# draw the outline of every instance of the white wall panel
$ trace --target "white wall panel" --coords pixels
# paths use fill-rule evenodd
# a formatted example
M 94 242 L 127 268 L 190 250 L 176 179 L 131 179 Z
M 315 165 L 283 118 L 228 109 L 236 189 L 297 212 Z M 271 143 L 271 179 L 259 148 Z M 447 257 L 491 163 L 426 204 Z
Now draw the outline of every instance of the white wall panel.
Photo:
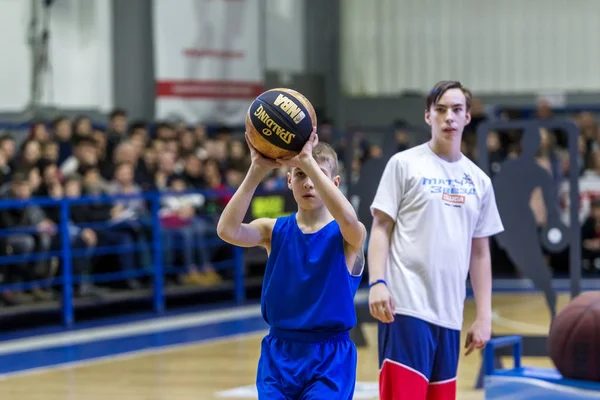
M 29 99 L 31 76 L 31 70 L 30 52 L 26 45 L 29 14 L 28 5 L 30 1 L 20 0 L 2 0 L 0 4 L 0 23 L 3 33 L 0 37 L 0 44 L 3 62 L 0 62 L 0 104 L 0 111 L 20 111 L 25 107 Z
M 347 94 L 358 96 L 377 96 L 394 95 L 407 90 L 425 91 L 436 81 L 444 79 L 459 79 L 478 93 L 506 93 L 552 91 L 599 91 L 600 85 L 600 0 L 387 0 L 341 0 L 341 23 L 342 85 Z
M 305 70 L 305 10 L 306 5 L 304 0 L 265 0 L 265 42 L 266 69 L 270 71 L 276 71 L 292 73 L 303 73 Z
M 50 10 L 50 30 L 49 53 L 51 69 L 44 79 L 42 104 L 66 108 L 97 108 L 101 110 L 109 110 L 113 104 L 112 23 L 112 1 L 104 0 L 97 1 L 85 0 L 56 0 Z M 28 34 L 32 2 L 28 0 L 1 0 L 0 5 L 0 22 L 4 33 L 0 42 L 3 53 L 3 61 L 0 65 L 0 110 L 11 112 L 23 110 L 30 100 L 31 80 L 31 52 L 28 42 Z
M 52 67 L 50 76 L 51 90 L 45 90 L 44 103 L 64 108 L 96 108 L 106 111 L 113 107 L 113 87 L 112 2 L 105 0 L 55 0 L 51 10 L 51 48 L 50 52 Z

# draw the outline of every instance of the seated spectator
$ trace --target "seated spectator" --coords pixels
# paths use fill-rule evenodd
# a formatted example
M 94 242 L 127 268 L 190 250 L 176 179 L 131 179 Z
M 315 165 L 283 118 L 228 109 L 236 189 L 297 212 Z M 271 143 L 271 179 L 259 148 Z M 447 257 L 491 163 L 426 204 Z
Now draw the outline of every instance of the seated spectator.
M 7 183 L 10 178 L 11 172 L 12 170 L 10 166 L 8 157 L 7 156 L 5 151 L 0 147 L 0 185 L 4 184 L 6 181 Z
M 131 250 L 119 251 L 118 256 L 120 268 L 125 271 L 132 271 L 136 268 L 134 248 L 136 240 L 135 233 L 123 226 L 120 217 L 123 210 L 123 206 L 119 204 L 115 205 L 99 200 L 100 201 L 85 205 L 85 213 L 81 214 L 79 219 L 75 214 L 72 221 L 77 224 L 88 223 L 104 223 L 103 228 L 94 229 L 98 237 L 99 246 L 118 246 L 129 247 Z M 82 184 L 83 194 L 89 196 L 99 196 L 108 195 L 108 185 L 102 180 L 97 166 L 82 170 Z M 136 289 L 140 287 L 139 281 L 132 278 L 125 281 L 126 286 L 132 289 Z M 67 196 L 76 196 L 75 185 L 72 192 L 67 193 Z
M 91 119 L 85 115 L 81 115 L 76 117 L 73 123 L 73 131 L 74 141 L 77 142 L 80 138 L 85 137 L 89 137 L 92 135 L 93 131 Z
M 209 235 L 215 232 L 215 228 L 202 218 L 197 218 L 197 212 L 205 204 L 205 197 L 200 194 L 183 194 L 166 196 L 162 200 L 162 206 L 160 210 L 161 221 L 165 231 L 165 238 L 167 242 L 166 249 L 180 248 L 172 244 L 181 242 L 184 263 L 187 273 L 180 277 L 182 283 L 188 284 L 211 285 L 220 282 L 221 278 L 214 270 L 211 264 L 212 258 L 212 246 L 206 244 Z M 184 193 L 187 189 L 187 183 L 181 175 L 174 177 L 170 183 L 170 191 L 177 193 Z M 173 256 L 175 252 L 167 252 L 167 265 L 173 265 Z
M 154 190 L 160 191 L 164 190 L 168 187 L 168 183 L 171 177 L 177 174 L 177 170 L 176 166 L 177 160 L 177 153 L 170 151 L 164 150 L 158 152 L 158 167 L 156 172 L 154 176 Z
M 97 166 L 99 161 L 98 158 L 98 153 L 96 147 L 96 143 L 93 138 L 86 136 L 78 136 L 75 141 L 75 145 L 73 155 L 67 159 L 64 163 L 59 166 L 63 175 L 67 175 L 75 173 L 80 167 Z
M 125 162 L 116 166 L 113 181 L 110 183 L 108 188 L 109 194 L 115 195 L 120 194 L 129 195 L 142 193 L 141 189 L 134 181 L 133 165 Z M 121 210 L 117 217 L 119 219 L 138 219 L 146 215 L 147 212 L 144 200 L 142 199 L 128 199 L 126 200 L 116 200 L 115 204 Z
M 248 152 L 246 144 L 239 140 L 232 140 L 230 144 L 229 157 L 229 167 L 240 170 L 247 171 L 250 165 L 250 161 Z
M 207 137 L 206 127 L 203 123 L 198 123 L 193 127 L 193 131 L 195 136 L 196 141 L 196 145 L 199 146 L 203 147 L 205 141 Z
M 165 141 L 172 140 L 176 138 L 176 132 L 171 124 L 164 122 L 158 122 L 156 125 L 155 138 L 161 141 Z
M 0 210 L 0 224 L 3 229 L 17 229 L 32 228 L 34 232 L 26 231 L 5 237 L 3 241 L 5 248 L 1 251 L 5 254 L 20 255 L 36 253 L 40 254 L 49 253 L 52 237 L 56 232 L 56 226 L 44 213 L 38 206 L 24 204 L 25 207 Z M 9 282 L 27 282 L 50 276 L 49 263 L 47 259 L 37 261 L 16 263 L 9 267 L 7 273 Z M 27 201 L 31 198 L 31 189 L 27 172 L 17 171 L 13 175 L 9 191 L 3 195 L 4 199 Z M 1 297 L 5 303 L 10 304 L 22 302 L 24 298 L 22 292 L 4 292 Z M 52 294 L 36 285 L 30 290 L 36 300 L 46 300 L 52 298 Z
M 41 147 L 40 143 L 34 140 L 27 140 L 23 145 L 23 149 L 21 154 L 19 154 L 15 161 L 15 169 L 29 169 L 35 167 L 37 163 L 42 157 Z
M 101 161 L 108 159 L 107 154 L 107 150 L 108 140 L 105 133 L 100 130 L 94 130 L 91 136 L 96 142 L 96 147 L 99 163 L 101 166 Z
M 236 189 L 240 186 L 244 179 L 247 171 L 241 168 L 236 168 L 232 167 L 227 169 L 225 179 L 226 177 L 226 181 L 227 187 L 232 189 Z
M 227 140 L 226 141 L 227 136 L 224 138 L 218 139 L 212 141 L 212 146 L 213 150 L 212 153 L 209 153 L 211 158 L 216 161 L 220 170 L 226 170 L 229 159 L 229 144 Z
M 207 183 L 207 189 L 212 192 L 211 196 L 207 201 L 208 205 L 207 210 L 210 214 L 215 215 L 220 214 L 233 195 L 226 185 L 216 160 L 210 159 L 206 161 L 204 168 L 204 178 Z
M 536 157 L 539 163 L 546 169 L 547 169 L 556 184 L 555 191 L 558 196 L 558 186 L 563 179 L 561 160 L 559 154 L 556 149 L 556 138 L 546 129 L 540 127 L 540 135 L 541 139 L 540 144 L 540 148 Z
M 71 241 L 71 245 L 74 250 L 74 255 L 72 259 L 72 267 L 73 275 L 80 278 L 79 283 L 75 285 L 75 294 L 78 296 L 102 296 L 103 291 L 96 286 L 90 278 L 92 265 L 92 257 L 94 253 L 94 249 L 99 245 L 118 245 L 121 239 L 127 244 L 128 239 L 127 235 L 113 237 L 112 241 L 110 235 L 102 234 L 91 228 L 87 227 L 81 227 L 80 224 L 84 224 L 90 221 L 86 205 L 73 205 L 70 210 L 70 219 L 69 230 Z M 82 184 L 81 178 L 77 175 L 68 175 L 64 181 L 64 195 L 68 198 L 75 199 L 81 197 L 82 192 L 81 188 Z M 124 264 L 129 261 L 125 258 Z
M 32 124 L 30 131 L 29 139 L 35 141 L 36 141 L 42 145 L 51 141 L 51 137 L 46 125 L 43 121 L 37 121 Z
M 151 233 L 149 226 L 144 221 L 148 213 L 144 199 L 127 199 L 125 200 L 115 200 L 114 204 L 115 206 L 113 220 L 117 224 L 112 228 L 120 231 L 129 232 L 133 237 L 136 244 L 140 248 L 138 264 L 140 268 L 150 268 L 151 264 L 151 252 L 148 244 Z M 142 193 L 141 187 L 134 182 L 134 173 L 133 166 L 128 163 L 122 163 L 116 166 L 113 182 L 109 184 L 109 194 L 114 195 L 130 195 Z
M 184 161 L 183 174 L 182 174 L 189 188 L 202 189 L 206 187 L 206 182 L 203 175 L 203 164 L 199 157 L 195 154 L 189 154 Z
M 3 133 L 5 134 L 0 135 L 0 149 L 2 149 L 7 159 L 9 165 L 13 170 L 15 165 L 13 164 L 15 157 L 15 140 L 12 135 L 8 133 Z
M 184 157 L 195 152 L 196 146 L 196 139 L 194 134 L 192 131 L 185 129 L 181 134 L 179 139 L 180 145 L 180 151 L 183 157 Z
M 52 123 L 52 129 L 55 143 L 57 143 L 58 147 L 58 156 L 55 161 L 59 166 L 72 155 L 72 146 L 71 142 L 72 138 L 72 123 L 67 117 L 63 116 L 58 116 Z
M 42 181 L 37 192 L 37 196 L 48 196 L 49 192 L 49 188 L 57 184 L 61 184 L 62 176 L 56 164 L 45 161 L 39 163 L 40 169 L 42 175 L 41 177 Z
M 588 269 L 592 267 L 599 271 L 600 271 L 600 198 L 596 198 L 592 203 L 591 211 L 585 220 L 582 226 L 581 231 L 583 247 L 582 248 L 582 258 L 584 263 L 584 267 Z
M 109 188 L 110 183 L 103 179 L 97 166 L 80 167 L 77 173 L 82 177 L 83 187 L 83 192 L 87 195 L 103 195 L 108 194 Z
M 46 143 L 42 146 L 42 160 L 47 161 L 53 163 L 58 163 L 59 155 L 59 144 L 56 142 L 51 141 Z
M 126 139 L 128 124 L 128 116 L 126 111 L 122 109 L 116 108 L 109 113 L 109 120 L 106 134 L 107 138 L 107 145 L 106 154 L 108 159 L 112 159 L 114 151 L 119 144 Z
M 143 173 L 141 163 L 139 163 L 139 155 L 138 150 L 134 144 L 131 141 L 125 140 L 119 143 L 115 148 L 111 158 L 104 159 L 100 164 L 101 172 L 104 179 L 111 180 L 114 176 L 116 166 L 123 163 L 128 163 L 134 168 L 134 181 L 139 182 L 144 177 L 140 174 Z
M 579 180 L 579 215 L 581 224 L 590 216 L 593 201 L 600 198 L 600 151 L 595 151 L 590 156 L 590 168 L 585 170 Z M 564 222 L 568 224 L 570 220 L 570 183 L 568 179 L 563 179 L 560 187 L 559 196 L 562 212 L 562 218 Z
M 28 171 L 28 178 L 32 196 L 39 196 L 39 192 L 42 182 L 42 178 L 40 170 L 40 168 L 36 166 L 31 168 Z

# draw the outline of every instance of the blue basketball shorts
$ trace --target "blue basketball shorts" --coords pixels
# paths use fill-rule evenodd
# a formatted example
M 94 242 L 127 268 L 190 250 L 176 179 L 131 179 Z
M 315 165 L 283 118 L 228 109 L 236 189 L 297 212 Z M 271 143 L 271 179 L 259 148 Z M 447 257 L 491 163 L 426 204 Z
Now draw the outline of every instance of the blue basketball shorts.
M 378 332 L 379 361 L 380 367 L 379 387 L 381 400 L 456 400 L 456 379 L 460 348 L 460 331 L 440 327 L 417 318 L 403 315 L 395 315 L 392 323 L 379 323 Z
M 347 332 L 333 336 L 329 335 L 328 339 L 315 341 L 307 339 L 303 341 L 298 339 L 297 334 L 290 336 L 272 331 L 262 340 L 261 353 L 258 365 L 256 383 L 259 400 L 285 400 L 289 399 L 308 400 L 325 399 L 352 400 L 355 387 L 357 360 L 357 351 Z

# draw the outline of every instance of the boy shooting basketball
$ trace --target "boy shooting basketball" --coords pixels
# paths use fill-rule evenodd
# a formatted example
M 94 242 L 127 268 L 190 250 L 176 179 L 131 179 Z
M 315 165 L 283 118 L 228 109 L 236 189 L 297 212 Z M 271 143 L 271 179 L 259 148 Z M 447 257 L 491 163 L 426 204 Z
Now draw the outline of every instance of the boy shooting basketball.
M 425 120 L 431 126 L 432 137 L 429 142 L 394 155 L 386 166 L 371 208 L 374 217 L 368 251 L 370 283 L 369 304 L 371 313 L 379 322 L 380 394 L 382 400 L 453 400 L 456 396 L 456 378 L 460 347 L 460 335 L 466 290 L 465 283 L 469 272 L 477 308 L 476 320 L 468 331 L 465 346 L 467 356 L 474 350 L 483 348 L 491 336 L 491 266 L 488 237 L 503 231 L 490 178 L 459 151 L 463 129 L 470 121 L 471 93 L 458 82 L 442 81 L 435 85 L 427 98 Z
M 260 399 L 352 399 L 355 385 L 357 354 L 355 346 L 349 337 L 349 330 L 357 323 L 353 299 L 360 282 L 364 263 L 362 248 L 366 235 L 366 228 L 359 222 L 353 207 L 338 188 L 339 183 L 337 154 L 329 145 L 319 142 L 315 131 L 300 153 L 291 159 L 275 161 L 265 158 L 253 148 L 246 136 L 251 151 L 252 163 L 244 180 L 222 213 L 217 229 L 220 237 L 231 244 L 244 247 L 261 246 L 267 250 L 268 258 L 262 289 L 261 305 L 263 318 L 271 327 L 269 334 L 263 339 L 256 383 Z M 256 188 L 269 171 L 282 165 L 289 167 L 288 184 L 298 205 L 298 213 L 275 219 L 257 219 L 248 224 L 242 223 Z

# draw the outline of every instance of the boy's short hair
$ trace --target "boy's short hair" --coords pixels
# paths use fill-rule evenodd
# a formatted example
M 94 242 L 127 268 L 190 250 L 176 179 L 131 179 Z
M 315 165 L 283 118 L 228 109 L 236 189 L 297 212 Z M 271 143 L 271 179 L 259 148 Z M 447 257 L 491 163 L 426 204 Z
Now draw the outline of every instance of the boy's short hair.
M 471 108 L 472 95 L 469 89 L 465 87 L 458 81 L 438 81 L 430 91 L 427 97 L 426 102 L 426 110 L 429 111 L 433 105 L 435 105 L 444 94 L 447 91 L 451 89 L 460 89 L 464 93 L 466 101 L 466 107 L 469 112 Z
M 339 174 L 338 173 L 339 166 L 338 165 L 338 157 L 336 151 L 328 144 L 323 142 L 319 142 L 313 149 L 312 154 L 314 159 L 319 163 L 329 163 L 331 170 L 332 178 Z

